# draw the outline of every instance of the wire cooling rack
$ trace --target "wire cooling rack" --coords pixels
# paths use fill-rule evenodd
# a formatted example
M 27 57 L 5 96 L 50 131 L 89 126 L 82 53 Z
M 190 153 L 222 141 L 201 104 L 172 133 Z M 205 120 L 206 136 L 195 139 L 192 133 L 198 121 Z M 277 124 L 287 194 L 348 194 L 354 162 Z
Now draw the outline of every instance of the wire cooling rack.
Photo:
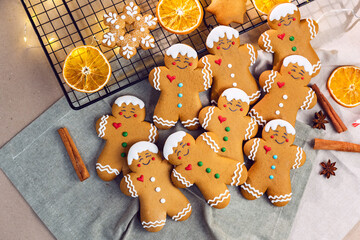
M 163 64 L 163 59 L 165 50 L 172 45 L 179 42 L 187 44 L 193 47 L 201 55 L 206 52 L 205 44 L 207 36 L 213 27 L 218 25 L 213 15 L 205 11 L 204 20 L 198 29 L 187 35 L 178 35 L 172 34 L 163 29 L 159 26 L 151 32 L 156 40 L 156 46 L 154 49 L 146 50 L 139 49 L 138 53 L 129 60 L 122 58 L 118 53 L 118 48 L 109 49 L 99 44 L 103 34 L 108 29 L 103 23 L 103 14 L 110 11 L 120 12 L 125 3 L 123 0 L 21 0 L 27 14 L 38 38 L 68 102 L 73 109 L 77 110 L 86 107 L 121 90 L 148 78 L 149 72 L 155 67 Z M 99 47 L 108 59 L 112 68 L 112 75 L 107 85 L 101 90 L 95 93 L 87 94 L 73 90 L 66 85 L 62 76 L 62 69 L 64 61 L 68 53 L 75 47 L 88 44 Z M 235 28 L 242 34 L 267 22 L 265 19 L 254 7 L 251 1 L 247 1 L 247 10 L 244 24 L 232 24 L 231 26 Z M 135 0 L 141 9 L 141 14 L 149 14 L 156 15 L 156 5 L 159 0 Z M 293 0 L 299 7 L 314 0 Z M 200 0 L 203 7 L 207 7 L 211 2 L 211 0 Z

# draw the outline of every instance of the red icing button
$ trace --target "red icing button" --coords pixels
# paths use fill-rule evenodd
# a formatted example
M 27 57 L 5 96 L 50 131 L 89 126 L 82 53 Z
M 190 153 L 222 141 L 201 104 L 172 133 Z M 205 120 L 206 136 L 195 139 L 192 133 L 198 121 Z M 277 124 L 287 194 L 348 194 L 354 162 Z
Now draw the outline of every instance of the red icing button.
M 271 136 L 272 140 L 274 137 L 272 134 Z
M 123 115 L 123 112 L 119 112 L 119 115 Z
M 291 74 L 290 70 L 288 73 L 289 74 Z
M 190 146 L 190 143 L 187 143 L 187 146 Z
M 187 170 L 192 170 L 192 165 L 190 164 L 184 169 Z
M 176 76 L 167 75 L 167 77 L 170 81 L 171 83 L 175 78 L 176 80 Z
M 278 23 L 278 26 L 281 26 L 281 23 Z
M 264 148 L 267 154 L 269 151 L 271 151 L 271 147 L 269 147 L 265 145 Z
M 286 142 L 289 142 L 289 139 L 286 139 Z
M 285 35 L 285 33 L 281 34 L 278 34 L 277 37 L 282 40 L 284 39 Z
M 296 21 L 296 18 L 293 18 L 293 21 Z
M 181 156 L 179 156 L 178 159 L 181 159 Z
M 227 120 L 226 117 L 223 117 L 219 115 L 218 118 L 220 122 L 221 123 Z
M 117 130 L 120 126 L 121 128 L 121 123 L 115 123 L 115 122 L 112 124 Z
M 304 80 L 304 77 L 301 77 L 302 80 Z
M 222 62 L 222 59 L 217 59 L 219 60 L 215 60 L 215 63 L 219 65 L 220 66 Z
M 141 167 L 141 164 L 138 164 L 137 167 Z
M 152 160 L 155 160 L 155 157 L 152 157 Z
M 144 180 L 144 176 L 142 174 L 141 176 L 137 178 L 137 180 L 143 182 Z
M 176 65 L 176 62 L 172 62 L 172 65 Z
M 240 108 L 240 111 L 243 111 L 243 108 Z
M 194 65 L 192 64 L 194 63 L 189 63 L 190 66 Z
M 217 46 L 217 49 L 220 49 L 220 46 Z
M 137 114 L 132 115 L 135 117 L 137 117 Z
M 235 42 L 233 40 L 232 45 L 235 45 Z
M 227 105 L 225 104 L 222 106 L 227 107 Z
M 278 87 L 281 88 L 285 85 L 285 82 L 277 82 Z

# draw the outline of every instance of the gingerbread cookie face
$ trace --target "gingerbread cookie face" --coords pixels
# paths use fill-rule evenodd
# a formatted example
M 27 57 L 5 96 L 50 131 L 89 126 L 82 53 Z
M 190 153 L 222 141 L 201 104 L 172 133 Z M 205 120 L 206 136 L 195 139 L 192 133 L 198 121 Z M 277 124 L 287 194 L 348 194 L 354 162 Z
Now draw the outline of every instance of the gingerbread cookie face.
M 271 29 L 262 34 L 259 39 L 259 47 L 266 51 L 274 54 L 274 70 L 279 71 L 283 61 L 287 56 L 294 55 L 300 55 L 308 59 L 312 66 L 313 77 L 317 75 L 320 71 L 321 65 L 319 58 L 309 42 L 314 39 L 318 32 L 319 28 L 317 22 L 309 18 L 301 20 L 299 9 L 293 3 L 283 3 L 285 4 L 280 4 L 273 8 L 268 17 L 268 23 Z
M 271 203 L 279 207 L 287 205 L 291 199 L 292 194 L 291 190 L 290 169 L 294 169 L 303 165 L 306 160 L 306 156 L 304 152 L 300 147 L 293 145 L 295 137 L 295 130 L 291 124 L 283 120 L 276 119 L 269 122 L 262 131 L 262 138 L 255 138 L 246 143 L 244 147 L 244 151 L 248 158 L 255 161 L 249 170 L 248 174 L 248 178 L 245 183 L 241 186 L 241 192 L 244 197 L 250 200 L 253 200 L 261 197 L 266 192 Z
M 198 113 L 202 106 L 200 100 L 199 93 L 208 89 L 212 83 L 212 78 L 211 71 L 207 63 L 198 62 L 197 52 L 192 48 L 183 44 L 175 44 L 166 51 L 166 55 L 164 59 L 165 63 L 165 67 L 157 67 L 150 72 L 149 81 L 156 90 L 161 91 L 160 97 L 154 111 L 153 121 L 158 128 L 163 129 L 168 129 L 174 126 L 179 119 L 185 128 L 192 130 L 199 128 Z
M 282 119 L 289 122 L 293 125 L 295 124 L 297 113 L 299 109 L 305 110 L 310 109 L 316 104 L 317 100 L 315 92 L 306 85 L 311 81 L 312 71 L 312 64 L 305 58 L 298 55 L 292 55 L 284 59 L 280 72 L 274 71 L 266 71 L 261 74 L 259 81 L 261 87 L 266 94 L 250 111 L 249 115 L 256 120 L 259 125 L 264 126 L 269 121 L 273 119 Z
M 255 63 L 257 56 L 257 52 L 251 44 L 240 45 L 239 32 L 231 27 L 225 26 L 218 26 L 211 31 L 207 38 L 206 45 L 210 55 L 207 55 L 200 60 L 206 62 L 211 69 L 214 80 L 214 84 L 212 85 L 211 100 L 213 104 L 215 104 L 220 95 L 225 89 L 235 87 L 240 88 L 246 92 L 250 99 L 250 104 L 255 103 L 260 96 L 261 92 L 260 92 L 256 81 L 250 72 L 249 67 Z
M 96 164 L 97 173 L 102 180 L 107 181 L 113 180 L 122 171 L 126 174 L 129 170 L 126 160 L 127 152 L 131 145 L 138 141 L 145 140 L 153 142 L 158 138 L 157 129 L 154 125 L 144 121 L 145 115 L 145 104 L 138 98 L 131 96 L 122 96 L 116 100 L 112 108 L 112 116 L 106 115 L 102 116 L 96 123 L 96 129 L 99 137 L 107 141 L 100 155 Z
M 236 186 L 240 185 L 241 171 L 242 171 L 241 164 L 235 160 L 223 157 L 218 154 L 220 149 L 217 143 L 217 138 L 215 134 L 211 133 L 203 133 L 195 140 L 192 136 L 182 131 L 178 131 L 169 136 L 165 143 L 163 152 L 164 156 L 171 164 L 176 166 L 173 170 L 171 175 L 173 183 L 179 188 L 189 187 L 195 184 L 199 189 L 210 206 L 217 208 L 223 208 L 227 206 L 230 200 L 230 193 L 226 186 L 227 184 Z
M 119 52 L 124 58 L 129 59 L 135 55 L 139 46 L 145 50 L 150 49 L 155 47 L 155 41 L 154 37 L 150 34 L 150 30 L 156 29 L 157 23 L 157 19 L 151 15 L 141 15 L 139 6 L 134 3 L 136 2 L 130 1 L 125 5 L 121 14 L 111 12 L 104 14 L 104 24 L 109 27 L 109 32 L 105 33 L 101 42 L 103 46 L 114 48 L 112 47 L 118 46 L 120 47 Z M 133 25 L 134 30 L 128 33 L 127 34 L 125 29 L 126 24 Z
M 128 164 L 132 172 L 124 176 L 120 184 L 121 191 L 127 195 L 135 198 L 139 196 L 140 206 L 140 216 L 143 228 L 151 232 L 155 232 L 159 231 L 164 227 L 166 220 L 166 215 L 169 215 L 174 221 L 185 221 L 191 214 L 192 209 L 190 204 L 186 197 L 175 187 L 171 184 L 170 174 L 172 167 L 166 160 L 162 160 L 161 156 L 156 145 L 149 142 L 142 141 L 136 143 L 130 148 L 128 156 Z
M 244 15 L 246 11 L 246 0 L 231 1 L 227 0 L 212 0 L 211 4 L 207 7 L 206 11 L 207 11 L 215 15 L 218 23 L 224 25 L 228 25 L 233 22 L 242 24 L 244 21 Z

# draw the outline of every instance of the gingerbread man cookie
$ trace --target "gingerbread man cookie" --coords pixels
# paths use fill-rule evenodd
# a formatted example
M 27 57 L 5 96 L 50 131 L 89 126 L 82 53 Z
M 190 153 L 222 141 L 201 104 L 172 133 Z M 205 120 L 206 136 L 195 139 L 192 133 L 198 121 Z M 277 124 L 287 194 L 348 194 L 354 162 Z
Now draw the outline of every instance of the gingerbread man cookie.
M 292 196 L 290 174 L 290 169 L 295 169 L 300 167 L 306 162 L 306 155 L 302 148 L 295 145 L 292 145 L 295 139 L 295 130 L 291 124 L 283 120 L 276 119 L 269 122 L 262 131 L 262 138 L 258 138 L 252 139 L 245 144 L 244 148 L 244 152 L 254 163 L 250 168 L 248 172 L 248 178 L 245 183 L 241 186 L 241 193 L 246 199 L 253 200 L 259 198 L 266 192 L 271 203 L 277 206 L 284 206 L 290 201 Z
M 246 1 L 248 0 L 212 0 L 211 4 L 207 7 L 206 11 L 207 11 L 215 15 L 216 17 L 217 22 L 222 25 L 228 25 L 233 22 L 242 24 L 244 21 L 244 15 L 246 11 Z
M 119 52 L 124 58 L 129 59 L 133 57 L 137 53 L 137 49 L 140 45 L 140 47 L 145 50 L 150 49 L 155 47 L 155 42 L 154 37 L 150 34 L 150 30 L 154 30 L 157 25 L 157 18 L 149 14 L 142 16 L 140 13 L 140 8 L 135 2 L 131 1 L 124 6 L 121 14 L 119 15 L 116 13 L 110 12 L 104 15 L 104 24 L 109 27 L 109 32 L 105 33 L 101 42 L 103 46 L 110 47 L 112 48 L 119 45 Z M 125 28 L 126 24 L 133 25 L 134 30 L 128 33 L 127 34 Z
M 321 63 L 318 56 L 309 42 L 317 35 L 319 28 L 317 22 L 309 18 L 301 20 L 299 9 L 293 3 L 283 3 L 285 4 L 280 4 L 273 8 L 268 17 L 268 24 L 271 29 L 263 33 L 260 37 L 258 43 L 260 47 L 267 52 L 274 54 L 273 69 L 277 71 L 280 69 L 283 59 L 290 55 L 300 55 L 308 59 L 312 65 L 313 77 L 320 73 Z
M 241 167 L 240 178 L 239 180 L 241 185 L 246 180 L 247 176 L 247 170 L 244 164 L 243 151 L 242 149 L 244 140 L 248 140 L 256 135 L 258 128 L 258 126 L 253 118 L 246 116 L 249 110 L 249 99 L 245 92 L 236 88 L 229 88 L 222 93 L 218 101 L 218 107 L 212 106 L 203 108 L 199 114 L 199 120 L 203 128 L 208 131 L 216 134 L 220 138 L 219 145 L 220 149 L 219 154 L 222 156 L 237 160 L 242 164 Z
M 202 133 L 196 140 L 190 135 L 183 131 L 178 131 L 169 136 L 164 145 L 164 156 L 171 164 L 176 166 L 173 170 L 171 175 L 174 185 L 181 188 L 189 187 L 196 184 L 209 205 L 215 208 L 224 208 L 230 203 L 230 193 L 226 185 L 240 186 L 242 166 L 242 164 L 235 160 L 223 157 L 218 154 L 220 149 L 217 143 L 217 136 L 213 133 Z
M 255 63 L 257 56 L 257 52 L 251 44 L 240 45 L 239 32 L 231 27 L 225 26 L 218 26 L 211 31 L 206 40 L 206 46 L 210 54 L 202 58 L 201 61 L 207 63 L 210 67 L 214 80 L 212 87 L 211 97 L 212 103 L 216 103 L 216 101 L 224 90 L 228 88 L 235 87 L 242 89 L 249 97 L 251 105 L 259 99 L 261 92 L 260 92 L 256 81 L 248 68 Z
M 126 157 L 129 147 L 136 142 L 144 140 L 152 142 L 156 141 L 158 136 L 157 129 L 154 125 L 144 121 L 145 117 L 145 106 L 144 102 L 137 98 L 132 96 L 123 96 L 116 99 L 116 100 L 112 107 L 112 116 L 106 115 L 102 116 L 96 123 L 96 129 L 99 137 L 107 141 L 100 155 L 96 164 L 97 173 L 102 180 L 107 181 L 113 180 L 122 170 L 124 174 L 128 173 L 129 169 L 126 162 Z
M 254 118 L 259 125 L 264 126 L 269 120 L 276 119 L 283 119 L 295 126 L 296 116 L 299 109 L 305 110 L 311 108 L 316 105 L 317 99 L 316 94 L 311 88 L 307 86 L 311 79 L 312 73 L 312 64 L 305 58 L 298 55 L 293 55 L 285 58 L 281 67 L 280 72 L 273 70 L 263 72 L 259 79 L 259 83 L 266 95 L 250 110 L 249 115 Z
M 199 128 L 198 114 L 202 106 L 200 100 L 199 93 L 206 90 L 211 87 L 212 81 L 211 71 L 207 63 L 199 62 L 196 51 L 187 45 L 183 44 L 176 44 L 167 49 L 164 60 L 165 62 L 165 67 L 157 67 L 150 72 L 149 79 L 150 83 L 156 90 L 161 91 L 160 97 L 154 111 L 153 121 L 159 129 L 168 129 L 174 126 L 179 119 L 185 128 L 192 130 Z
M 142 141 L 135 144 L 130 148 L 128 156 L 128 164 L 132 172 L 124 176 L 120 184 L 120 188 L 123 193 L 134 198 L 139 197 L 140 207 L 140 216 L 143 228 L 151 232 L 155 232 L 159 231 L 164 227 L 167 214 L 175 221 L 184 221 L 190 217 L 192 210 L 191 205 L 186 197 L 182 194 L 180 190 L 173 185 L 170 178 L 172 167 L 166 160 L 162 160 L 162 157 L 158 150 L 157 146 L 152 143 Z

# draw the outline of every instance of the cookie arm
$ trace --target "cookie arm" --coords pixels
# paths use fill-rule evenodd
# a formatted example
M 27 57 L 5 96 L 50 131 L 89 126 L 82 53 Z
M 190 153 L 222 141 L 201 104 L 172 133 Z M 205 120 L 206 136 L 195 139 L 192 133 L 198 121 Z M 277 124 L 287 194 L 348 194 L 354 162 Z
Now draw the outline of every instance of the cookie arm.
M 307 31 L 306 32 L 310 34 L 310 40 L 314 39 L 318 33 L 319 29 L 318 23 L 314 20 L 310 18 L 308 18 L 301 21 L 304 21 L 304 24 L 306 24 Z
M 211 69 L 211 66 L 209 62 L 207 57 L 205 56 L 199 61 L 197 70 L 196 68 L 193 74 L 196 74 L 196 81 L 193 83 L 197 86 L 193 86 L 200 91 L 205 91 L 209 89 L 211 87 L 213 79 L 212 80 L 213 74 L 213 73 Z
M 154 126 L 156 125 L 146 122 L 142 122 L 141 127 L 142 127 L 141 130 L 138 134 L 138 138 L 141 139 L 148 141 L 153 143 L 157 141 L 158 137 L 158 129 Z M 140 127 L 139 125 L 139 129 L 140 130 Z
M 184 188 L 192 186 L 195 183 L 189 179 L 186 175 L 186 173 L 182 172 L 179 167 L 175 167 L 177 168 L 174 168 L 171 174 L 171 178 L 172 182 L 176 187 L 180 188 Z
M 219 145 L 218 144 L 218 138 L 216 134 L 211 132 L 206 132 L 202 134 L 196 139 L 196 143 L 197 147 L 201 148 L 201 147 L 205 146 L 204 149 L 213 151 L 216 153 L 218 153 L 220 149 Z
M 161 91 L 161 89 L 164 89 L 163 86 L 164 85 L 163 82 L 165 78 L 166 80 L 166 76 L 169 72 L 167 68 L 163 67 L 156 67 L 150 72 L 149 77 L 149 81 L 152 87 L 159 91 Z
M 218 118 L 220 111 L 220 109 L 214 106 L 209 106 L 202 109 L 199 114 L 199 121 L 201 125 L 205 130 L 210 131 L 215 131 L 220 124 Z
M 249 159 L 254 161 L 257 160 L 258 151 L 264 144 L 263 145 L 263 140 L 259 138 L 255 138 L 250 140 L 244 145 L 244 153 L 248 158 Z
M 259 47 L 265 51 L 270 53 L 274 53 L 274 42 L 270 35 L 271 31 L 271 30 L 264 32 L 259 38 L 258 43 Z
M 133 174 L 126 174 L 121 181 L 120 186 L 121 191 L 126 195 L 134 198 L 138 197 L 138 192 L 135 187 L 135 185 L 136 183 L 132 180 L 136 178 L 132 177 L 135 175 Z
M 239 49 L 240 55 L 242 59 L 248 59 L 250 67 L 251 66 L 256 62 L 256 60 L 258 55 L 257 51 L 253 45 L 251 44 L 245 44 L 239 47 Z
M 313 108 L 316 105 L 317 101 L 317 97 L 314 91 L 310 88 L 307 89 L 309 89 L 306 95 L 305 99 L 300 107 L 300 109 L 305 110 Z
M 248 123 L 244 137 L 244 140 L 248 140 L 252 138 L 257 134 L 258 130 L 258 124 L 257 124 L 255 119 L 250 117 L 245 117 Z
M 294 156 L 293 160 L 291 161 L 290 162 L 290 166 L 293 170 L 294 169 L 301 167 L 305 163 L 306 159 L 306 155 L 302 148 L 301 148 L 297 146 L 292 146 L 291 149 L 292 147 L 293 154 L 289 156 Z
M 270 71 L 266 71 L 261 74 L 259 80 L 260 88 L 266 93 L 268 93 L 273 85 L 275 81 L 275 79 L 279 76 L 280 76 L 279 72 L 272 70 L 268 70 Z

